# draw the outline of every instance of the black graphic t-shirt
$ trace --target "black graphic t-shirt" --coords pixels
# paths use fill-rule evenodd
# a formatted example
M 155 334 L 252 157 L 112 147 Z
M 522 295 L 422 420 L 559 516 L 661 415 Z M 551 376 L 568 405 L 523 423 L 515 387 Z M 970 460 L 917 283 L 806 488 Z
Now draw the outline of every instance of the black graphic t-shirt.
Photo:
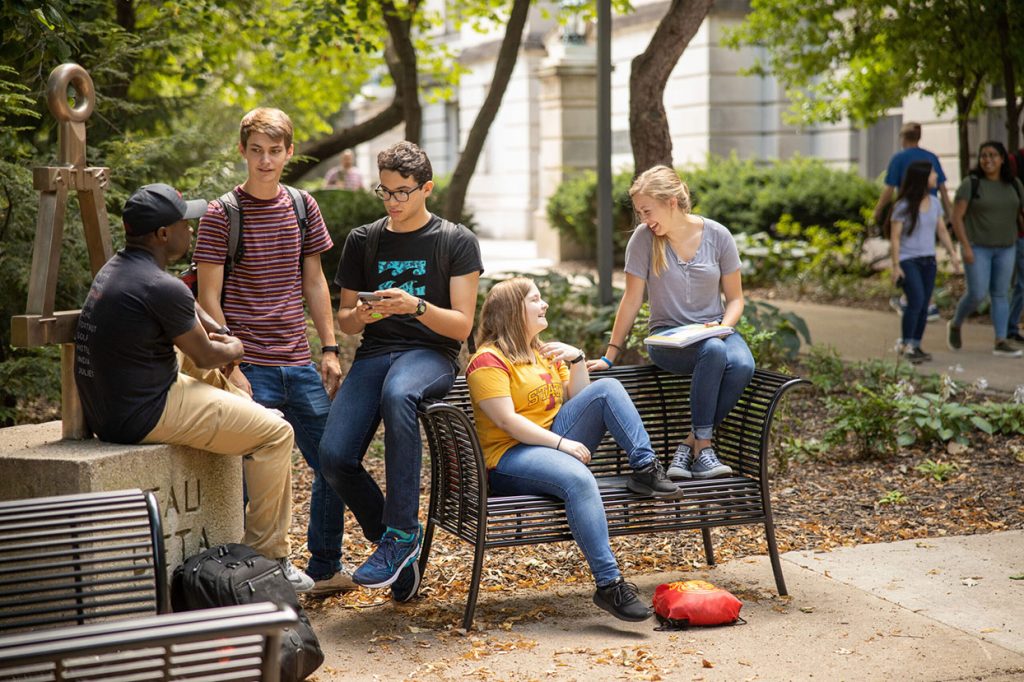
M 191 330 L 197 322 L 193 294 L 181 280 L 165 272 L 148 251 L 129 247 L 115 255 L 97 273 L 81 312 L 76 332 L 76 379 L 87 423 L 101 440 L 122 443 L 138 443 L 155 427 L 163 412 L 169 388 L 177 380 L 178 366 L 172 339 Z
M 334 283 L 341 288 L 356 291 L 370 291 L 392 288 L 400 288 L 439 307 L 451 309 L 450 278 L 483 271 L 479 242 L 469 230 L 459 229 L 449 244 L 449 254 L 438 254 L 437 242 L 441 237 L 441 219 L 433 214 L 425 226 L 412 232 L 397 233 L 382 229 L 371 274 L 365 271 L 365 254 L 369 224 L 352 230 L 346 240 Z M 366 357 L 421 348 L 435 348 L 455 360 L 460 346 L 459 342 L 432 331 L 412 315 L 390 317 L 366 326 L 356 358 Z M 437 257 L 448 257 L 448 278 L 443 277 Z

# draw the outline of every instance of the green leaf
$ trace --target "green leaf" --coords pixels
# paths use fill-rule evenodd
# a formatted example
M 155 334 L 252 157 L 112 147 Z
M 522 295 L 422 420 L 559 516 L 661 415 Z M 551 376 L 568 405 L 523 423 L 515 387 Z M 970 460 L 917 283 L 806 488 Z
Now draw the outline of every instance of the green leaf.
M 971 423 L 978 429 L 990 435 L 994 433 L 994 428 L 991 422 L 979 416 L 971 416 Z

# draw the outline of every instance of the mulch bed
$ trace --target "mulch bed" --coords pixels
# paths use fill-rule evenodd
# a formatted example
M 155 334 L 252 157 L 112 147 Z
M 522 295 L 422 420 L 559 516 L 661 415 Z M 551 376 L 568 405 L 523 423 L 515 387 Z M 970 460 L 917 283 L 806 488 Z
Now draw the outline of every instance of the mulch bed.
M 808 460 L 791 458 L 785 471 L 780 460 L 773 461 L 772 501 L 780 550 L 826 550 L 843 546 L 949 535 L 963 535 L 1024 528 L 1024 436 L 989 436 L 977 431 L 966 448 L 955 444 L 946 449 L 905 449 L 887 459 L 862 459 L 847 445 Z M 489 554 L 484 564 L 483 593 L 519 588 L 552 589 L 565 586 L 592 584 L 591 576 L 576 546 L 571 541 L 537 546 L 497 550 Z M 468 589 L 472 558 L 471 547 L 438 530 L 420 597 L 408 606 L 407 618 L 418 627 L 443 630 L 459 627 Z M 705 567 L 699 531 L 613 538 L 612 546 L 626 577 L 657 572 L 690 572 Z M 829 415 L 819 390 L 808 387 L 789 393 L 773 428 L 777 444 L 785 432 L 807 439 L 822 438 L 829 425 Z M 761 525 L 713 530 L 717 560 L 724 561 L 767 553 Z M 311 474 L 297 455 L 294 490 L 293 545 L 304 549 Z M 308 609 L 361 608 L 389 603 L 388 590 L 360 590 L 344 595 L 304 601 Z M 346 513 L 344 560 L 354 568 L 373 550 L 350 513 Z M 493 611 L 483 602 L 477 614 L 476 628 L 507 627 L 515 619 L 543 617 L 543 614 L 511 614 Z M 955 464 L 957 468 L 945 482 L 936 481 L 914 468 L 927 458 Z M 365 460 L 376 480 L 383 481 L 383 462 L 377 440 Z M 427 513 L 429 463 L 425 453 L 420 515 Z M 902 493 L 901 502 L 882 502 L 893 491 Z M 772 592 L 745 598 L 771 598 Z M 769 575 L 765 577 L 766 586 L 773 587 Z

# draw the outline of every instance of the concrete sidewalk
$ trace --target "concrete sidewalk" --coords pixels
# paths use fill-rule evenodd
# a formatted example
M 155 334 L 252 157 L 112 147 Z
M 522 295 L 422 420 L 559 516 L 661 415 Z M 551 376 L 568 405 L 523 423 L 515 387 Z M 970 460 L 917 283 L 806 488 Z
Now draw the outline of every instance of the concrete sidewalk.
M 323 610 L 312 617 L 327 656 L 318 680 L 477 679 L 512 680 L 810 680 L 1023 680 L 1024 672 L 1024 580 L 1011 580 L 1024 572 L 1024 531 L 859 546 L 826 553 L 793 552 L 782 556 L 790 598 L 775 597 L 771 569 L 766 557 L 747 558 L 688 573 L 633 576 L 647 599 L 659 583 L 680 579 L 704 578 L 733 591 L 743 599 L 746 625 L 671 632 L 655 631 L 655 620 L 634 624 L 619 622 L 590 604 L 591 588 L 577 587 L 554 591 L 506 590 L 482 595 L 477 618 L 495 624 L 485 631 L 462 632 L 456 629 L 461 615 L 452 611 L 452 630 L 424 627 L 423 618 L 436 618 L 436 610 L 423 600 L 409 605 L 388 604 L 367 610 Z M 500 549 L 488 561 L 500 564 Z
M 808 323 L 812 344 L 825 344 L 833 346 L 844 360 L 896 359 L 895 346 L 901 335 L 899 316 L 892 311 L 880 311 L 793 301 L 771 300 L 767 302 L 800 316 Z M 992 356 L 994 338 L 992 325 L 967 323 L 962 326 L 963 348 L 959 351 L 951 351 L 946 344 L 946 320 L 928 323 L 921 346 L 934 357 L 933 361 L 917 366 L 919 372 L 948 373 L 956 380 L 969 383 L 984 379 L 991 389 L 1012 393 L 1024 383 L 1024 359 Z

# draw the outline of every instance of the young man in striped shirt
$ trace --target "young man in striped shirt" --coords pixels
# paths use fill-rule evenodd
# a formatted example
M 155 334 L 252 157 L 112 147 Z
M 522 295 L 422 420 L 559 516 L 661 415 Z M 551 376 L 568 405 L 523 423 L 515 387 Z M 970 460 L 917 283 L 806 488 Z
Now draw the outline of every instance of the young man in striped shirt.
M 241 120 L 239 149 L 248 167 L 247 181 L 234 189 L 241 215 L 240 255 L 227 275 L 224 269 L 229 247 L 230 220 L 222 203 L 214 200 L 200 222 L 194 257 L 198 274 L 199 302 L 213 318 L 225 325 L 245 344 L 240 370 L 231 373 L 230 380 L 267 408 L 278 409 L 294 428 L 296 444 L 314 472 L 307 541 L 311 557 L 307 569 L 311 594 L 328 594 L 355 587 L 341 562 L 344 505 L 319 472 L 318 449 L 333 395 L 339 386 L 341 375 L 328 287 L 319 256 L 333 245 L 314 198 L 302 191 L 308 227 L 303 237 L 290 193 L 279 183 L 282 173 L 293 152 L 291 119 L 279 109 L 256 108 Z M 313 363 L 307 338 L 304 300 L 320 338 L 322 356 L 320 368 Z
M 375 190 L 388 215 L 369 225 L 357 227 L 347 237 L 335 281 L 341 290 L 337 320 L 343 333 L 363 336 L 354 361 L 333 402 L 320 449 L 320 460 L 325 477 L 342 496 L 369 540 L 378 543 L 374 554 L 352 574 L 356 583 L 371 588 L 391 587 L 393 599 L 404 603 L 417 595 L 420 579 L 417 560 L 424 535 L 418 519 L 422 449 L 416 407 L 423 397 L 444 397 L 454 382 L 460 345 L 471 333 L 482 263 L 478 241 L 468 229 L 444 221 L 425 208 L 433 188 L 431 163 L 424 152 L 412 142 L 400 142 L 378 154 L 380 181 Z M 368 446 L 382 420 L 384 425 L 386 496 L 362 464 Z

